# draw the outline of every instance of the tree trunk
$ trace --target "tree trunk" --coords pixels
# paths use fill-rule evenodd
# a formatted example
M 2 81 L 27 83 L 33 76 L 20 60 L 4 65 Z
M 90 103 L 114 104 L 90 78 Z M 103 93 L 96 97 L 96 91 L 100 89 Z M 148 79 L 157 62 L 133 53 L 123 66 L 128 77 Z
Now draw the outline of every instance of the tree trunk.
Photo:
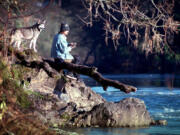
M 103 89 L 105 90 L 110 86 L 114 87 L 121 90 L 122 91 L 126 93 L 134 92 L 138 89 L 136 87 L 124 84 L 116 80 L 113 80 L 105 78 L 98 72 L 96 67 L 90 67 L 83 65 L 79 65 L 66 62 L 59 63 L 55 63 L 54 61 L 47 59 L 43 59 L 43 58 L 36 60 L 32 60 L 32 61 L 20 52 L 18 51 L 17 51 L 14 53 L 16 57 L 20 60 L 20 64 L 21 64 L 28 67 L 40 69 L 42 68 L 50 77 L 55 77 L 53 76 L 57 75 L 57 71 L 59 71 L 63 69 L 66 69 L 70 71 L 77 72 L 75 73 L 86 75 L 92 78 L 102 85 Z

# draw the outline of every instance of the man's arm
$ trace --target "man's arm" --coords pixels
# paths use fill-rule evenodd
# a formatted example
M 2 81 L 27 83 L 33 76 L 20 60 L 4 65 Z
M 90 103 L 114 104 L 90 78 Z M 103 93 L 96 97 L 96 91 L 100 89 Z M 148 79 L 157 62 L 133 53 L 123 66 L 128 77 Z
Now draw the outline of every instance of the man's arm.
M 68 44 L 66 40 L 62 38 L 59 38 L 57 45 L 57 46 L 61 53 L 67 53 L 71 51 L 72 49 L 72 47 L 70 46 L 68 46 Z
M 69 43 L 68 46 L 75 48 L 77 45 L 77 43 L 75 42 L 71 42 L 73 43 Z

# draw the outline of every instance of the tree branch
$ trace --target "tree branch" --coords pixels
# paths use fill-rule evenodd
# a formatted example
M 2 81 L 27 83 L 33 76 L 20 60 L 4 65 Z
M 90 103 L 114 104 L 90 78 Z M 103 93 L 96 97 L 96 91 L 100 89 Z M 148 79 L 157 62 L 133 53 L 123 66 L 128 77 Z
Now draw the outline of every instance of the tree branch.
M 127 37 L 127 44 L 134 45 L 134 47 L 138 47 L 135 41 L 142 42 L 145 34 L 141 31 L 149 27 L 154 30 L 149 33 L 148 38 L 153 41 L 150 42 L 153 44 L 149 44 L 149 42 L 145 42 L 143 48 L 141 45 L 140 48 L 148 54 L 155 52 L 163 53 L 164 47 L 159 51 L 159 44 L 165 44 L 170 45 L 164 42 L 170 37 L 166 36 L 168 31 L 173 38 L 172 34 L 179 31 L 178 27 L 180 24 L 180 22 L 174 19 L 174 12 L 175 0 L 164 1 L 160 1 L 148 0 L 147 1 L 141 0 L 104 0 L 84 0 L 84 5 L 90 5 L 89 7 L 87 6 L 86 7 L 89 18 L 84 18 L 83 20 L 86 24 L 95 22 L 100 20 L 104 24 L 105 36 L 106 41 L 110 37 L 113 42 L 116 49 L 121 39 L 120 33 L 125 37 Z M 160 33 L 162 35 L 160 40 L 154 39 L 153 36 Z M 134 34 L 134 29 L 138 30 L 140 35 L 142 35 L 137 38 Z M 130 43 L 129 39 L 132 39 Z M 89 21 L 90 22 L 86 22 L 86 20 Z M 108 21 L 108 26 L 107 24 Z M 117 27 L 120 26 L 122 27 Z
M 92 78 L 102 85 L 103 89 L 105 90 L 110 86 L 114 87 L 121 90 L 122 91 L 126 93 L 134 92 L 138 89 L 137 88 L 129 85 L 124 84 L 116 80 L 113 80 L 105 78 L 98 72 L 96 67 L 90 67 L 83 65 L 79 65 L 66 62 L 63 62 L 60 64 L 55 63 L 57 67 L 60 67 L 60 69 L 67 69 L 74 72 L 81 74 L 86 75 Z M 46 62 L 50 64 L 52 68 L 53 66 L 54 68 L 53 62 L 49 60 L 43 60 Z
M 25 66 L 38 69 L 42 69 L 51 77 L 53 77 L 57 75 L 57 71 L 59 71 L 63 69 L 67 69 L 67 70 L 75 72 L 81 74 L 86 75 L 92 78 L 102 85 L 103 89 L 105 90 L 110 86 L 114 87 L 121 90 L 122 91 L 126 93 L 134 92 L 138 89 L 136 87 L 124 84 L 116 80 L 113 80 L 105 78 L 98 72 L 96 67 L 90 67 L 83 65 L 79 65 L 66 62 L 59 63 L 55 63 L 54 61 L 47 59 L 45 59 L 41 58 L 37 60 L 29 60 L 29 55 L 26 59 L 27 56 L 18 51 L 15 51 L 14 54 L 20 61 L 20 65 L 21 64 Z

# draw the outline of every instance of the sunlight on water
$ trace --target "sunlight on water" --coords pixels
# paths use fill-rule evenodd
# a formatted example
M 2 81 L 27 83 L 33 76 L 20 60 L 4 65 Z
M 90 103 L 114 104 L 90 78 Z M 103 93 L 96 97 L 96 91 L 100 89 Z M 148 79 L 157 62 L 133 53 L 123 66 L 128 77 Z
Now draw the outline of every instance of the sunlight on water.
M 151 75 L 145 74 L 147 75 L 114 75 L 116 76 L 107 75 L 106 77 L 113 79 L 117 79 L 122 82 L 126 82 L 126 81 L 135 86 L 138 88 L 138 91 L 135 93 L 126 94 L 112 87 L 109 87 L 105 92 L 102 87 L 96 85 L 92 80 L 87 78 L 87 79 L 91 81 L 87 83 L 91 84 L 93 90 L 104 97 L 107 101 L 119 101 L 123 99 L 124 98 L 131 97 L 135 97 L 144 100 L 145 103 L 147 108 L 151 115 L 154 119 L 165 119 L 169 122 L 167 126 L 152 126 L 148 128 L 139 128 L 135 129 L 127 128 L 84 128 L 76 129 L 75 131 L 79 133 L 83 133 L 85 135 L 180 135 L 180 82 L 180 78 L 179 76 L 169 75 Z M 171 80 L 173 76 L 174 80 Z M 170 77 L 170 81 L 168 80 Z

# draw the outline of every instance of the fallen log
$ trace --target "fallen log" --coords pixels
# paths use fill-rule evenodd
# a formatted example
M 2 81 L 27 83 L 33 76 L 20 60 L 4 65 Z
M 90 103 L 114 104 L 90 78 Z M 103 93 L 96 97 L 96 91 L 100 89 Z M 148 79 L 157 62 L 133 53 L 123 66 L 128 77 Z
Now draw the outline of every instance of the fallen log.
M 86 75 L 92 78 L 97 81 L 101 86 L 102 84 L 103 89 L 106 90 L 107 90 L 108 87 L 111 86 L 121 90 L 122 91 L 126 93 L 134 92 L 138 89 L 136 87 L 124 84 L 116 80 L 113 80 L 105 78 L 98 72 L 96 67 L 90 67 L 83 65 L 79 65 L 66 62 L 62 62 L 61 64 L 54 63 L 54 62 L 50 60 L 44 59 L 44 61 L 48 63 L 53 67 L 57 67 L 60 69 L 58 70 L 63 69 L 67 69 L 74 72 L 81 74 Z M 57 65 L 54 65 L 55 64 Z
M 98 82 L 103 88 L 105 90 L 107 90 L 108 87 L 111 86 L 121 90 L 122 91 L 126 93 L 134 92 L 138 89 L 137 88 L 133 86 L 127 85 L 116 80 L 113 80 L 105 78 L 98 72 L 96 67 L 90 67 L 83 65 L 79 65 L 66 62 L 56 63 L 52 60 L 46 59 L 34 60 L 36 61 L 27 60 L 26 56 L 21 54 L 21 52 L 17 51 L 16 50 L 15 56 L 19 59 L 21 64 L 25 66 L 33 68 L 44 69 L 45 72 L 51 77 L 55 76 L 58 73 L 55 71 L 59 71 L 63 69 L 66 69 L 70 71 L 77 72 L 75 73 L 86 75 L 92 78 Z

